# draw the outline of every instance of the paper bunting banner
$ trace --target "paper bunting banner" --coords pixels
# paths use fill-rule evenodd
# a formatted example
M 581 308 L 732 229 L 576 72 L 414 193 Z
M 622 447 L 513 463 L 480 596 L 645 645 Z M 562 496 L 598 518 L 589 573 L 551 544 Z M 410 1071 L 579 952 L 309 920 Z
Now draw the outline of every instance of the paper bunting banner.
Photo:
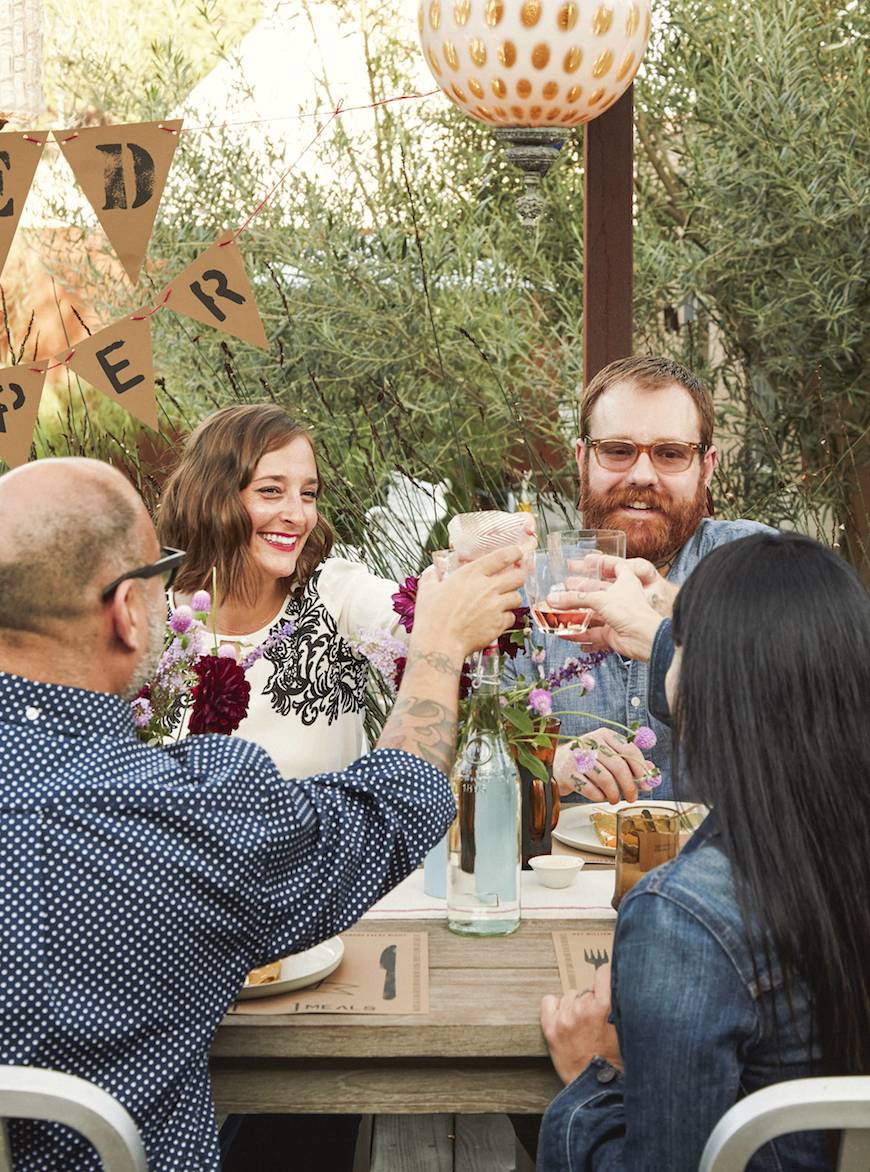
M 178 142 L 182 120 L 83 128 L 52 132 L 98 218 L 132 283 L 136 283 L 149 242 L 158 207 Z
M 0 458 L 13 468 L 29 460 L 33 432 L 35 427 L 42 390 L 48 362 L 23 364 L 0 370 Z
M 27 195 L 47 139 L 48 132 L 29 131 L 22 133 L 0 133 L 0 272 L 5 264 Z
M 101 391 L 131 414 L 155 430 L 158 426 L 149 317 L 126 317 L 76 344 L 67 365 L 95 388 Z
M 213 245 L 193 261 L 170 284 L 166 308 L 236 337 L 255 346 L 268 350 L 269 345 L 247 276 L 241 254 L 231 232 L 227 232 Z

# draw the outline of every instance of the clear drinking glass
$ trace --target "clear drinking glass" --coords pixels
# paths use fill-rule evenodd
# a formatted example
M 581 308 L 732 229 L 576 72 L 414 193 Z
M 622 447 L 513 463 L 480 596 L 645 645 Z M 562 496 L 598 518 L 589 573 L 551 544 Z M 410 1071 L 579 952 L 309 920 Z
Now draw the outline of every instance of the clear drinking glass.
M 672 808 L 652 803 L 637 803 L 618 810 L 616 816 L 616 864 L 615 887 L 612 905 L 617 910 L 622 899 L 644 874 L 678 855 L 680 843 L 680 814 Z
M 569 605 L 573 592 L 568 590 L 565 582 L 569 576 L 579 580 L 576 588 L 594 590 L 600 582 L 602 569 L 602 557 L 595 550 L 566 546 L 535 551 L 524 558 L 526 592 L 532 617 L 537 627 L 545 634 L 578 634 L 587 630 L 593 610 Z M 560 604 L 560 594 L 564 596 L 565 602 Z
M 603 555 L 622 558 L 626 557 L 626 534 L 620 530 L 590 529 L 586 530 L 575 530 L 553 531 L 547 535 L 547 548 L 558 550 L 568 547 L 572 549 L 580 548 L 589 551 L 597 551 Z

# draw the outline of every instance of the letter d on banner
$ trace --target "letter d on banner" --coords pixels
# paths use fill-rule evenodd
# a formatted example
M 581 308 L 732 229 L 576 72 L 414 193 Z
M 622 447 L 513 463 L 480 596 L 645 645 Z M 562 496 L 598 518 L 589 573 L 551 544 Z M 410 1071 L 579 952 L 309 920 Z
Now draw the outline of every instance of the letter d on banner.
M 149 242 L 158 207 L 178 142 L 182 120 L 160 122 L 94 127 L 52 132 L 132 282 L 136 283 Z
M 0 458 L 12 468 L 24 463 L 29 459 L 33 434 L 48 362 L 26 363 L 0 370 Z
M 67 365 L 88 382 L 154 430 L 158 427 L 149 318 L 128 317 L 116 322 L 77 344 Z
M 250 344 L 268 350 L 269 346 L 240 252 L 231 232 L 227 232 L 220 239 L 191 263 L 171 283 L 166 308 L 237 337 Z

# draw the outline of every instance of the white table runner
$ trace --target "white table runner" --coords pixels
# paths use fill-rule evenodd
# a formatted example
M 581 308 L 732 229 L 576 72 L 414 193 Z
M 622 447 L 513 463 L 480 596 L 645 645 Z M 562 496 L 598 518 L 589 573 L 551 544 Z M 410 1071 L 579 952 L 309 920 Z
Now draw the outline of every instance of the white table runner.
M 588 869 L 584 868 L 567 888 L 555 889 L 544 887 L 532 872 L 521 872 L 521 900 L 522 916 L 531 919 L 591 919 L 612 920 L 617 917 L 610 904 L 614 888 L 615 874 L 613 870 Z M 446 919 L 446 901 L 426 895 L 423 890 L 423 869 L 418 868 L 369 910 L 363 920 L 418 919 Z

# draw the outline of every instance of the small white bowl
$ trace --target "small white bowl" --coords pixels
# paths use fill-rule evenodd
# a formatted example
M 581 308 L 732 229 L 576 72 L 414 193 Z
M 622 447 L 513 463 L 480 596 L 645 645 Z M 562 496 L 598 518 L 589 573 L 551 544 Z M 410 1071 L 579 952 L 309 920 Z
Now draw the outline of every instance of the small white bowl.
M 551 888 L 564 888 L 570 886 L 585 863 L 583 859 L 562 855 L 541 855 L 529 858 L 529 863 L 541 883 Z

